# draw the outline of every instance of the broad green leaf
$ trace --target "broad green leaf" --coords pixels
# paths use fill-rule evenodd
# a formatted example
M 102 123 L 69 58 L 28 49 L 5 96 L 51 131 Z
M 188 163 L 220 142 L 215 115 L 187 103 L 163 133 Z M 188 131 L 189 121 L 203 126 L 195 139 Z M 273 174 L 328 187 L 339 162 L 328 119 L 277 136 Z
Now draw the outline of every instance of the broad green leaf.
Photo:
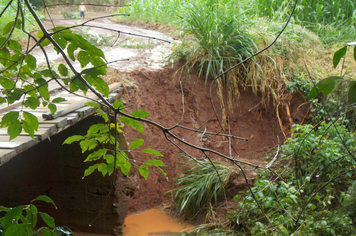
M 48 85 L 46 81 L 42 78 L 38 79 L 36 79 L 35 82 L 38 86 L 38 90 L 40 94 L 45 100 L 49 101 L 50 95 L 48 91 Z
M 32 97 L 28 97 L 23 103 L 24 106 L 27 107 L 31 108 L 33 110 L 40 106 L 40 101 L 36 98 Z
M 103 177 L 107 174 L 108 170 L 107 172 L 107 165 L 104 163 L 100 163 L 97 169 L 98 169 L 98 171 L 102 173 Z
M 356 83 L 355 81 L 351 87 L 350 87 L 348 95 L 348 103 L 351 104 L 355 104 L 356 102 Z
M 80 142 L 81 150 L 82 148 L 82 153 L 83 153 L 88 150 L 92 150 L 96 148 L 98 144 L 98 142 L 97 141 L 93 139 L 88 139 L 90 140 L 83 140 Z
M 11 208 L 3 207 L 5 206 L 0 206 L 0 212 L 9 212 L 7 211 L 11 210 Z
M 106 126 L 108 125 L 100 123 L 99 124 L 95 124 L 90 127 L 87 132 L 88 136 L 90 134 L 97 133 L 101 130 Z
M 66 66 L 64 64 L 60 63 L 58 67 L 58 69 L 59 73 L 63 76 L 67 76 L 68 74 L 68 70 Z
M 35 57 L 29 54 L 28 53 L 25 57 L 25 61 L 29 67 L 29 68 L 33 70 L 36 69 L 36 65 L 37 61 Z
M 9 105 L 14 103 L 15 101 L 20 100 L 23 94 L 22 91 L 18 90 L 14 90 L 13 92 L 7 93 L 7 101 Z
M 115 162 L 114 161 L 114 156 L 112 155 L 106 155 L 102 158 L 104 158 L 108 164 Z
M 33 140 L 34 138 L 34 130 L 27 122 L 23 120 L 22 123 L 22 127 L 26 133 L 28 133 L 30 135 Z
M 61 97 L 56 97 L 58 98 L 54 98 L 52 101 L 52 103 L 60 103 L 64 101 L 66 101 L 66 99 Z
M 28 112 L 25 112 L 24 110 L 23 115 L 24 119 L 33 129 L 37 131 L 38 129 L 39 124 L 38 120 L 36 116 Z
M 23 208 L 25 207 L 21 205 L 13 208 L 7 212 L 5 216 L 1 218 L 2 227 L 7 228 L 11 225 L 13 220 L 18 220 L 21 214 L 22 215 Z
M 143 125 L 139 122 L 135 120 L 125 117 L 120 117 L 119 120 L 130 126 L 135 130 L 137 130 L 143 134 L 145 133 L 144 130 L 144 129 Z
M 61 49 L 65 49 L 65 48 L 67 44 L 67 40 L 60 36 L 60 33 L 57 33 L 52 36 L 52 37 L 57 43 L 61 48 Z
M 25 224 L 16 224 L 12 225 L 7 229 L 3 235 L 4 236 L 21 236 L 28 235 L 27 233 L 29 225 Z
M 109 96 L 109 87 L 105 81 L 101 78 L 97 76 L 95 76 L 85 75 L 84 77 L 90 85 L 96 86 L 95 87 L 99 92 L 103 94 L 107 97 Z
M 49 105 L 48 103 L 48 108 L 49 108 L 51 113 L 54 114 L 57 110 L 57 106 L 55 104 L 51 103 Z
M 85 103 L 85 105 L 93 107 L 100 109 L 100 107 L 98 103 L 94 102 L 89 102 Z
M 9 33 L 12 29 L 14 27 L 15 21 L 12 21 L 8 23 L 4 26 L 3 30 L 3 34 L 5 35 Z
M 124 108 L 123 99 L 124 98 L 120 98 L 118 99 L 113 103 L 113 107 L 116 109 L 120 108 Z
M 335 81 L 339 80 L 343 80 L 345 78 L 338 76 L 331 76 L 329 77 L 328 77 L 319 81 L 314 88 L 310 91 L 309 96 L 309 98 L 313 98 L 317 96 L 319 94 L 317 93 L 323 92 L 324 96 L 326 96 L 334 89 L 335 85 Z
M 146 161 L 145 160 L 145 164 L 154 166 L 158 167 L 159 166 L 166 166 L 162 161 L 153 159 L 151 159 Z
M 128 176 L 129 172 L 131 168 L 131 163 L 129 161 L 127 156 L 125 152 L 122 151 L 117 153 L 117 164 L 120 168 L 123 174 L 127 176 Z
M 91 174 L 97 169 L 100 164 L 100 163 L 96 164 L 95 164 L 91 166 L 85 170 L 83 178 Z
M 18 52 L 21 53 L 22 49 L 22 47 L 20 43 L 18 41 L 14 40 L 9 40 L 8 45 L 10 49 L 14 49 L 13 50 Z
M 333 62 L 334 68 L 336 68 L 340 61 L 343 56 L 345 56 L 345 55 L 347 51 L 347 46 L 344 47 L 340 49 L 336 52 L 335 53 L 333 57 Z
M 133 112 L 130 114 L 130 115 L 134 117 L 141 118 L 145 118 L 149 116 L 151 114 L 149 113 L 144 110 L 138 110 Z
M 73 235 L 72 231 L 67 227 L 65 226 L 63 227 L 56 227 L 57 232 L 59 235 L 60 236 L 73 236 Z
M 15 81 L 11 79 L 8 79 L 2 76 L 0 76 L 0 83 L 2 87 L 6 89 L 10 89 L 14 88 L 15 84 Z
M 35 201 L 43 201 L 49 203 L 51 203 L 57 210 L 57 207 L 53 200 L 49 197 L 45 195 L 40 195 L 42 196 L 39 196 L 32 200 L 31 203 Z
M 2 117 L 1 123 L 1 127 L 6 127 L 10 125 L 16 120 L 18 120 L 19 114 L 19 112 L 17 111 L 11 111 L 9 112 Z
M 82 90 L 85 95 L 88 90 L 88 87 L 78 78 L 74 79 L 70 84 L 70 91 L 73 92 L 78 90 L 78 89 Z M 72 89 L 77 89 L 73 91 L 72 90 Z
M 103 148 L 105 149 L 100 149 L 88 155 L 88 157 L 83 161 L 85 162 L 90 161 L 94 161 L 99 159 L 103 156 L 105 155 L 108 150 L 109 149 Z
M 143 139 L 137 139 L 132 142 L 131 143 L 129 149 L 132 150 L 137 148 L 143 145 L 144 141 Z
M 11 55 L 10 54 L 9 50 L 6 48 L 4 48 L 0 50 L 0 62 L 3 66 L 7 66 L 9 63 L 9 59 Z
M 97 56 L 96 55 L 98 54 L 94 54 L 89 58 L 91 63 L 94 67 L 98 67 L 98 69 L 103 70 L 101 71 L 105 74 L 104 75 L 106 74 L 106 70 L 107 66 L 105 62 L 101 57 Z
M 52 71 L 48 69 L 46 69 L 41 71 L 40 70 L 40 74 L 44 77 L 52 78 L 54 76 L 57 78 L 61 77 L 56 73 L 56 72 L 52 70 Z
M 139 171 L 140 175 L 144 177 L 146 181 L 149 173 L 149 171 L 147 165 L 144 164 L 139 167 Z
M 43 220 L 46 224 L 48 226 L 51 228 L 55 228 L 55 222 L 53 218 L 53 217 L 50 216 L 46 213 L 42 212 L 38 212 Z
M 75 61 L 74 52 L 78 47 L 74 44 L 72 43 L 70 44 L 69 44 L 67 48 L 67 52 L 69 57 L 72 61 Z
M 64 144 L 70 144 L 74 142 L 80 141 L 80 140 L 84 139 L 84 137 L 80 135 L 74 135 L 72 136 L 67 138 L 63 143 Z
M 149 148 L 145 149 L 140 151 L 142 152 L 155 155 L 159 157 L 163 157 L 163 155 L 159 152 L 153 149 Z
M 80 63 L 81 67 L 83 68 L 90 62 L 89 57 L 90 57 L 88 53 L 85 51 L 79 51 L 78 56 L 77 54 L 77 59 Z
M 7 133 L 8 133 L 10 137 L 9 136 L 9 141 L 10 141 L 15 138 L 20 134 L 22 130 L 22 126 L 19 120 L 15 120 L 12 124 L 8 126 Z
M 24 89 L 28 95 L 29 95 L 34 98 L 38 100 L 37 97 L 38 97 L 37 94 L 35 87 L 31 85 L 26 85 L 25 84 Z

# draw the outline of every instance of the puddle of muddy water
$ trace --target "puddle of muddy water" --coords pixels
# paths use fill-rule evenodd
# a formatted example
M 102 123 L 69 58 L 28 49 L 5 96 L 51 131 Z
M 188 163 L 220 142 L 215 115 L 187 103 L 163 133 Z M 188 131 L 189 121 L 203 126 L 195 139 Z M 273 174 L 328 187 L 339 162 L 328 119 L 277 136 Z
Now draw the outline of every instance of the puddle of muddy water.
M 169 216 L 157 209 L 153 209 L 140 213 L 131 215 L 125 218 L 125 225 L 123 229 L 123 235 L 128 236 L 172 236 L 177 235 L 183 232 L 183 231 L 193 226 L 187 224 L 176 218 Z

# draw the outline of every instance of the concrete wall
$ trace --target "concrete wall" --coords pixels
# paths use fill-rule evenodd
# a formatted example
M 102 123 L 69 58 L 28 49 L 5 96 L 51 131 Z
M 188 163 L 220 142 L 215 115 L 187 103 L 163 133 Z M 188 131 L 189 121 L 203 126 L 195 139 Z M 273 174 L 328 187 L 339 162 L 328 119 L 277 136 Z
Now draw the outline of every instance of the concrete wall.
M 111 234 L 118 233 L 123 225 L 123 221 L 127 213 L 129 196 L 133 193 L 128 181 L 118 170 L 116 176 L 104 177 L 96 171 L 91 175 L 83 179 L 84 170 L 93 163 L 83 163 L 89 152 L 82 154 L 78 142 L 68 145 L 62 145 L 63 141 L 69 136 L 76 134 L 85 134 L 90 125 L 99 122 L 98 118 L 88 117 L 82 121 L 54 136 L 49 140 L 44 141 L 20 154 L 7 163 L 0 167 L 0 205 L 10 207 L 16 206 L 22 204 L 28 204 L 33 199 L 40 195 L 46 195 L 53 199 L 58 207 L 57 211 L 49 203 L 35 202 L 39 209 L 49 214 L 54 217 L 57 226 L 67 226 L 74 231 L 81 232 L 102 233 Z M 91 225 L 89 228 L 89 223 L 96 219 Z

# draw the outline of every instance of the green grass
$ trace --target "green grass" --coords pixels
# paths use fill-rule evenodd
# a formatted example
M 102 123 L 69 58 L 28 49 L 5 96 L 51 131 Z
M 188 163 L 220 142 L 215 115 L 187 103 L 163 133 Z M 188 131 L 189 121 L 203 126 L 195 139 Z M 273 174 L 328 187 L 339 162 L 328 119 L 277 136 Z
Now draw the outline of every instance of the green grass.
M 220 200 L 223 195 L 223 191 L 229 180 L 231 174 L 237 171 L 236 167 L 232 167 L 225 162 L 213 162 L 214 165 L 208 161 L 201 161 L 202 165 L 199 164 L 189 159 L 185 159 L 185 167 L 189 168 L 184 172 L 184 176 L 177 177 L 175 183 L 178 187 L 172 191 L 172 197 L 179 213 L 184 213 L 188 218 L 193 217 L 199 212 L 206 211 L 209 207 L 209 203 L 213 204 Z

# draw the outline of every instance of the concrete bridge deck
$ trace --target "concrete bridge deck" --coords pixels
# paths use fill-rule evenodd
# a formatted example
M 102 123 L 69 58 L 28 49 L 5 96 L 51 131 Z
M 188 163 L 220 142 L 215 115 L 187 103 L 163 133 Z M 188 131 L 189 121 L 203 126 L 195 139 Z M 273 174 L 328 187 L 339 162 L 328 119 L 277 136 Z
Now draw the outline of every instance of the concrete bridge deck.
M 0 118 L 10 111 L 25 111 L 30 112 L 38 118 L 39 122 L 39 126 L 38 131 L 35 131 L 34 138 L 33 140 L 27 133 L 23 132 L 16 138 L 10 141 L 7 132 L 7 128 L 0 128 L 0 166 L 4 164 L 20 153 L 46 139 L 50 139 L 50 136 L 54 135 L 64 130 L 85 118 L 95 113 L 95 108 L 84 105 L 91 100 L 76 96 L 66 91 L 60 91 L 54 95 L 51 95 L 51 100 L 59 96 L 67 100 L 57 104 L 57 112 L 53 115 L 49 115 L 50 111 L 47 107 L 39 106 L 36 110 L 32 110 L 23 106 L 21 102 L 17 102 L 9 106 L 3 103 L 0 107 Z M 120 83 L 114 83 L 108 86 L 110 91 L 109 101 L 112 102 L 118 98 L 118 94 L 124 90 Z M 96 97 L 93 93 L 88 91 L 86 96 L 95 99 Z M 52 91 L 58 90 L 61 87 L 51 87 Z M 85 95 L 82 93 L 77 93 L 78 94 Z

